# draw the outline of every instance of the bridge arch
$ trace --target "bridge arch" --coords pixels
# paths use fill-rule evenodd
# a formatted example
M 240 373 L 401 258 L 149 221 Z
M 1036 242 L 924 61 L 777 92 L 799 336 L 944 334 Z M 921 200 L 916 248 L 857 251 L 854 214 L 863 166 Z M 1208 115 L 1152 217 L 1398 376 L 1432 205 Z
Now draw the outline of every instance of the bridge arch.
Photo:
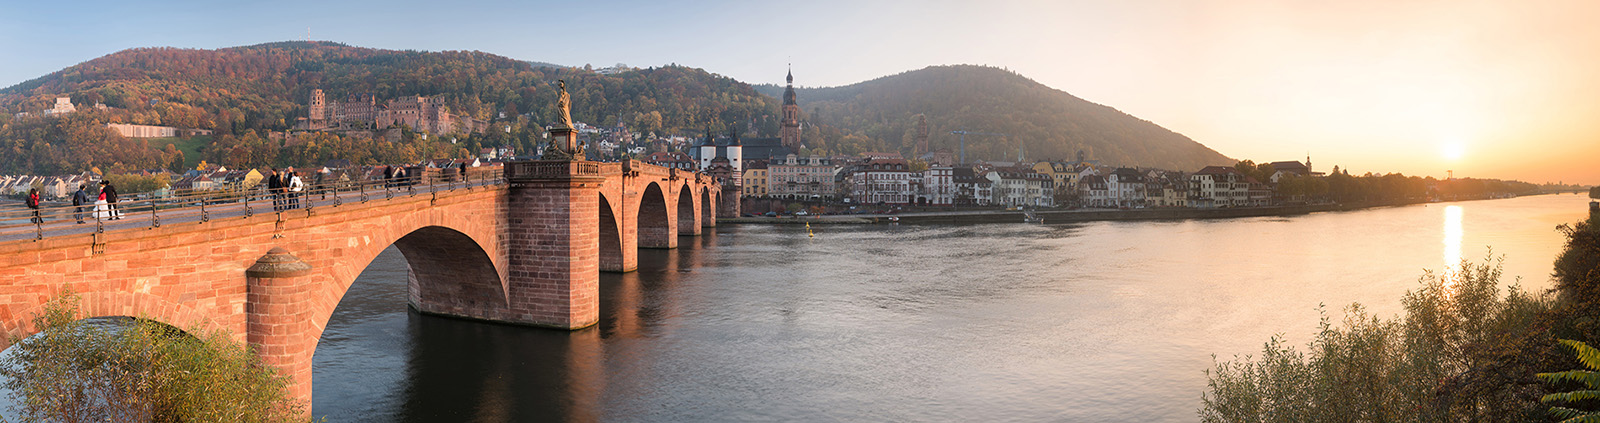
M 668 249 L 676 247 L 676 234 L 673 227 L 673 216 L 668 213 L 666 193 L 657 182 L 649 182 L 641 197 L 637 216 L 638 233 L 638 246 L 642 248 L 661 248 Z
M 622 231 L 622 222 L 617 218 L 623 214 L 617 211 L 616 205 L 602 191 L 598 196 L 599 200 L 598 223 L 599 231 L 599 270 L 609 272 L 627 272 L 635 269 L 630 268 L 624 253 Z
M 457 230 L 440 226 L 425 226 L 405 235 L 393 243 L 405 257 L 409 268 L 409 303 L 420 311 L 466 317 L 479 316 L 492 316 L 507 312 L 509 307 L 509 298 L 503 277 L 497 270 L 489 254 L 469 236 Z
M 711 189 L 702 186 L 700 198 L 701 208 L 701 222 L 703 226 L 708 227 L 715 226 L 715 208 L 713 207 Z
M 320 276 L 314 279 L 314 298 L 328 301 L 317 301 L 309 320 L 315 328 L 314 341 L 320 338 L 322 330 L 359 275 L 366 270 L 381 252 L 392 244 L 403 254 L 408 268 L 408 304 L 420 312 L 478 319 L 492 319 L 504 317 L 509 311 L 506 278 L 490 252 L 495 245 L 480 238 L 493 238 L 482 229 L 466 229 L 480 234 L 473 236 L 448 224 L 417 223 L 404 225 L 368 242 L 363 241 L 346 260 L 312 264 Z
M 78 319 L 126 317 L 153 321 L 185 331 L 194 329 L 209 330 L 222 329 L 221 325 L 190 307 L 147 293 L 119 291 L 74 292 L 78 297 Z M 24 339 L 39 332 L 33 321 L 35 315 L 41 313 L 46 302 L 58 298 L 62 293 L 58 292 L 48 296 L 40 295 L 35 306 L 11 316 L 3 325 L 7 336 L 0 340 L 0 352 L 12 346 L 11 339 Z M 243 330 L 228 328 L 242 344 L 245 334 Z
M 677 226 L 679 235 L 690 236 L 701 235 L 701 228 L 699 211 L 695 197 L 696 192 L 686 181 L 678 191 L 677 208 Z

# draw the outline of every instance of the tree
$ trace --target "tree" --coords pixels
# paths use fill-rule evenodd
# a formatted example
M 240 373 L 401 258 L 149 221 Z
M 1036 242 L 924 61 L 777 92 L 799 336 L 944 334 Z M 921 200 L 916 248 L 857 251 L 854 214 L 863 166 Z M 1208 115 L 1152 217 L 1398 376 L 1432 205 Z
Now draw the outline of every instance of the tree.
M 1541 398 L 1541 402 L 1548 404 L 1557 403 L 1569 404 L 1589 402 L 1600 400 L 1600 351 L 1582 342 L 1561 338 L 1560 343 L 1573 349 L 1578 360 L 1588 370 L 1580 369 L 1551 373 L 1540 373 L 1536 375 L 1539 379 L 1551 384 L 1572 383 L 1582 384 L 1585 389 L 1548 394 Z M 1586 411 L 1555 405 L 1551 405 L 1550 414 L 1562 419 L 1564 423 L 1579 423 L 1600 421 L 1600 411 Z
M 1057 206 L 1066 207 L 1075 207 L 1079 205 L 1080 193 L 1075 189 L 1071 189 L 1066 183 L 1057 184 L 1054 190 L 1053 197 L 1054 202 Z
M 104 422 L 166 422 L 209 421 L 282 422 L 299 420 L 306 406 L 286 398 L 287 377 L 260 363 L 248 349 L 233 342 L 226 332 L 192 328 L 185 332 L 150 320 L 134 319 L 124 325 L 114 325 L 98 319 L 81 319 L 78 297 L 70 292 L 45 304 L 32 321 L 40 332 L 28 338 L 11 338 L 14 354 L 0 362 L 0 376 L 7 378 L 3 385 L 12 391 L 12 409 L 23 421 Z
M 139 193 L 156 191 L 170 186 L 170 182 L 168 178 L 165 174 L 161 174 L 150 176 L 146 176 L 135 174 L 111 174 L 103 176 L 105 180 L 109 181 L 117 187 L 121 193 Z
M 1555 260 L 1553 278 L 1556 283 L 1556 291 L 1566 299 L 1578 304 L 1600 304 L 1600 217 L 1590 217 L 1589 219 L 1572 224 L 1563 224 L 1557 227 L 1567 238 L 1567 245 Z

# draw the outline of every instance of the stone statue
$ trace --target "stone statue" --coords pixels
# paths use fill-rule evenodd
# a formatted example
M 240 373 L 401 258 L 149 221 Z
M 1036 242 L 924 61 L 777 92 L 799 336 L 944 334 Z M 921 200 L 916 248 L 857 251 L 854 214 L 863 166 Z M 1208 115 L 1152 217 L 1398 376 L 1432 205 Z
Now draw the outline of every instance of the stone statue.
M 564 128 L 573 128 L 573 123 L 570 114 L 570 97 L 565 88 L 564 80 L 558 80 L 559 94 L 557 108 L 559 109 L 560 125 Z
M 570 97 L 565 88 L 564 80 L 558 80 L 560 92 L 557 105 L 559 112 L 559 122 L 550 131 L 553 138 L 546 147 L 543 156 L 544 160 L 561 160 L 572 161 L 585 159 L 583 145 L 579 143 L 576 136 L 573 132 L 573 123 L 570 116 Z

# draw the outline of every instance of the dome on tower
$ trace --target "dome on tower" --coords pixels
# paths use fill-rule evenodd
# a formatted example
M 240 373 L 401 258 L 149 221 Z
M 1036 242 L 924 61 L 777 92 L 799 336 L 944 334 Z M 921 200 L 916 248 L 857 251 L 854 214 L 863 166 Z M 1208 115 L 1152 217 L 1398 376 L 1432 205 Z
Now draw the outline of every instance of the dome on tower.
M 793 81 L 792 70 L 791 68 L 788 72 L 786 79 L 788 84 L 784 94 L 784 105 L 797 105 L 795 92 L 792 85 Z

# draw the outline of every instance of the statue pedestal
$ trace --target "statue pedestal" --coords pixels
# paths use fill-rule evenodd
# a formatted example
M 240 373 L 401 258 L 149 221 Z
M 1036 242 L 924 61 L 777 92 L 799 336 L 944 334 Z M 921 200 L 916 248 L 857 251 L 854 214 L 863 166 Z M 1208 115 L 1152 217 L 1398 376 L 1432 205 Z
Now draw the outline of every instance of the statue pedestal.
M 577 141 L 577 135 L 571 127 L 558 127 L 549 130 L 551 141 L 545 150 L 542 159 L 547 160 L 559 161 L 561 160 L 580 161 L 587 160 Z

